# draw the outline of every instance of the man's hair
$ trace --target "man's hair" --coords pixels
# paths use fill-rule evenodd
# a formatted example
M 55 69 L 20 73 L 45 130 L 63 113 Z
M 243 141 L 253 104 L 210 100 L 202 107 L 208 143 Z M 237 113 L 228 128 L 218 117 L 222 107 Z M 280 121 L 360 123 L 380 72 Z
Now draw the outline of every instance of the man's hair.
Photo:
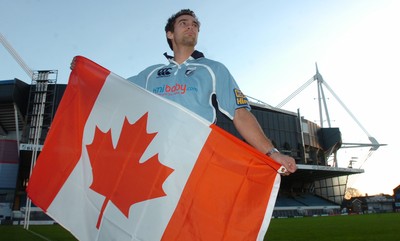
M 200 23 L 197 18 L 195 14 L 192 10 L 188 9 L 183 9 L 178 12 L 174 14 L 169 18 L 165 27 L 165 33 L 167 33 L 169 31 L 173 33 L 174 31 L 174 26 L 177 18 L 183 15 L 188 15 L 194 17 L 197 22 L 200 29 Z M 173 47 L 172 42 L 167 36 L 167 42 L 172 51 L 173 49 Z

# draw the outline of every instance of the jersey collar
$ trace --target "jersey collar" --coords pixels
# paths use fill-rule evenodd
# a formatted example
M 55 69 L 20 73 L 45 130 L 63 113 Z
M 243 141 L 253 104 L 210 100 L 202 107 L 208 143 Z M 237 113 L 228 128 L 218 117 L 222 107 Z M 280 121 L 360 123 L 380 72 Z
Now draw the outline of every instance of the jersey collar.
M 196 59 L 203 58 L 204 56 L 205 55 L 201 52 L 196 50 L 191 54 L 191 58 Z M 166 51 L 164 54 L 164 56 L 169 60 L 173 60 L 173 56 L 168 55 Z

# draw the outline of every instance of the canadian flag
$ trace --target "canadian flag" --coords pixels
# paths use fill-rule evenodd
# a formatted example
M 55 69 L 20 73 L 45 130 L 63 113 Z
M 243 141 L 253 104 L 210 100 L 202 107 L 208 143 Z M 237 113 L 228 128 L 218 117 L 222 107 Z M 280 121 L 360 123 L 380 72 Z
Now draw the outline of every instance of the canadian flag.
M 271 218 L 280 183 L 279 164 L 221 129 L 177 104 L 155 95 L 127 81 L 84 57 L 78 56 L 75 60 L 75 66 L 70 76 L 69 82 L 29 182 L 28 195 L 35 205 L 41 208 L 80 240 L 124 241 L 180 240 L 184 241 L 201 240 L 263 240 Z

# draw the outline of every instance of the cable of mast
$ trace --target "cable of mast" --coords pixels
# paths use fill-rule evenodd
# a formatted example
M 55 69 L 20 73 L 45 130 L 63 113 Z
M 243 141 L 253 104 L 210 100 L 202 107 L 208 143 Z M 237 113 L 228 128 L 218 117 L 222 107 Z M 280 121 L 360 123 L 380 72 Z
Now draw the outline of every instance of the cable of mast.
M 364 132 L 369 138 L 372 137 L 368 132 L 357 119 L 353 114 L 341 100 L 336 94 L 324 80 L 323 82 L 321 83 L 325 85 L 325 86 L 334 97 L 340 104 L 351 117 L 358 125 Z
M 33 76 L 33 72 L 23 60 L 14 49 L 8 42 L 2 34 L 0 32 L 0 41 L 6 49 L 12 56 L 15 60 L 26 73 L 31 79 Z
M 308 86 L 315 80 L 315 76 L 311 78 L 305 83 L 301 86 L 295 91 L 291 94 L 285 99 L 277 105 L 276 104 L 276 108 L 281 108 L 302 91 Z

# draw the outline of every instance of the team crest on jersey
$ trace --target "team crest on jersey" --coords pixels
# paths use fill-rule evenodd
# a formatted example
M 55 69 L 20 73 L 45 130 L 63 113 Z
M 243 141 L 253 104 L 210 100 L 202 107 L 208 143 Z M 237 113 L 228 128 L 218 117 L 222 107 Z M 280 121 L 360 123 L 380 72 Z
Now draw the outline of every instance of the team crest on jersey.
M 167 77 L 171 75 L 171 72 L 172 68 L 163 68 L 159 70 L 158 69 L 157 76 L 158 77 Z
M 249 105 L 248 104 L 248 100 L 246 96 L 240 91 L 242 90 L 236 89 L 233 90 L 235 95 L 236 100 L 236 104 L 239 106 Z
M 196 67 L 188 67 L 186 71 L 185 70 L 185 74 L 187 77 L 193 74 L 196 69 Z

